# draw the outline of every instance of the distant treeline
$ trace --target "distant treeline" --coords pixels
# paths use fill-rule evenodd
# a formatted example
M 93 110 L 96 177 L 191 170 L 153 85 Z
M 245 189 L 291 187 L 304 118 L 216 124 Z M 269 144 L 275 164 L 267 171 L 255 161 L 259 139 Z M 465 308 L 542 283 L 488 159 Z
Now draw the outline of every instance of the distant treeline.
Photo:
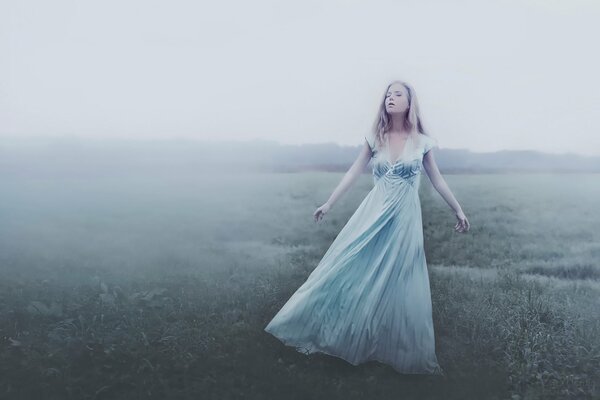
M 221 142 L 180 139 L 153 140 L 125 139 L 46 138 L 40 139 L 0 140 L 0 175 L 5 176 L 110 176 L 121 174 L 187 174 L 210 172 L 286 172 L 317 171 L 344 172 L 350 166 L 360 151 L 360 146 L 341 146 L 334 143 L 294 145 L 283 145 L 273 141 L 258 140 L 241 142 Z M 600 172 L 600 158 L 573 154 L 551 154 L 535 151 L 505 151 L 478 153 L 467 150 L 438 148 L 434 150 L 440 170 L 445 173 L 582 172 Z M 365 174 L 371 170 L 366 167 Z

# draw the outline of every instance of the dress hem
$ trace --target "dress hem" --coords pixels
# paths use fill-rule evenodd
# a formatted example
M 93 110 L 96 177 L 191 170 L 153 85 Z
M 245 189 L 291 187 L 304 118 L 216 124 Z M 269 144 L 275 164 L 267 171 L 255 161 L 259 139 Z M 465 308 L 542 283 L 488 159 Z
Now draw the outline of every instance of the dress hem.
M 404 371 L 397 368 L 388 362 L 375 358 L 370 358 L 362 360 L 356 363 L 352 362 L 340 355 L 331 353 L 324 350 L 312 342 L 308 342 L 309 346 L 304 342 L 300 342 L 287 339 L 283 339 L 269 331 L 265 327 L 264 331 L 276 338 L 286 346 L 293 348 L 298 352 L 307 355 L 318 353 L 324 354 L 341 359 L 354 366 L 358 366 L 371 361 L 375 361 L 389 366 L 397 372 L 401 374 L 420 375 L 424 375 L 445 376 L 444 370 L 439 365 L 434 368 L 432 372 L 426 372 Z M 303 350 L 311 347 L 312 351 Z

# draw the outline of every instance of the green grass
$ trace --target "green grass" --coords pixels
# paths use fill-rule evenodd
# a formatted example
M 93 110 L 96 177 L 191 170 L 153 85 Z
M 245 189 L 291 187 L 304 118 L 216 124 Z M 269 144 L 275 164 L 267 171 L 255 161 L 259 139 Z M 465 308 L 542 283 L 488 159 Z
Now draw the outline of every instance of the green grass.
M 372 185 L 371 177 L 366 174 L 318 225 L 312 221 L 312 211 L 326 199 L 341 177 L 339 173 L 233 174 L 164 178 L 141 177 L 56 180 L 4 180 L 0 193 L 0 269 L 0 399 L 131 399 L 135 398 L 178 399 L 280 399 L 363 398 L 404 399 L 532 399 L 599 398 L 600 394 L 600 322 L 598 317 L 600 238 L 597 205 L 600 198 L 600 176 L 592 174 L 449 175 L 445 176 L 473 226 L 466 236 L 453 232 L 454 216 L 424 176 L 421 191 L 426 250 L 430 272 L 438 358 L 447 377 L 399 375 L 386 365 L 372 362 L 355 367 L 340 359 L 320 354 L 307 356 L 285 346 L 262 329 L 308 275 Z

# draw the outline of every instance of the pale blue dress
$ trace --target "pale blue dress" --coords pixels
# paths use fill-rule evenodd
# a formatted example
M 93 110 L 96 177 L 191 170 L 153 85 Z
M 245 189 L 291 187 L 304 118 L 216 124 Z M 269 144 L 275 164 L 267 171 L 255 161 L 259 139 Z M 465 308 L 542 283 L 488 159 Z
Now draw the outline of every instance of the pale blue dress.
M 318 352 L 341 358 L 354 365 L 373 360 L 390 365 L 398 372 L 408 374 L 427 374 L 444 375 L 436 356 L 429 277 L 424 250 L 421 207 L 418 189 L 423 168 L 423 155 L 438 144 L 435 139 L 417 132 L 409 144 L 405 145 L 405 151 L 395 162 L 390 162 L 388 151 L 375 149 L 373 136 L 365 136 L 372 152 L 372 170 L 374 185 L 332 243 L 319 263 L 306 280 L 284 305 L 264 329 L 286 345 L 306 354 Z

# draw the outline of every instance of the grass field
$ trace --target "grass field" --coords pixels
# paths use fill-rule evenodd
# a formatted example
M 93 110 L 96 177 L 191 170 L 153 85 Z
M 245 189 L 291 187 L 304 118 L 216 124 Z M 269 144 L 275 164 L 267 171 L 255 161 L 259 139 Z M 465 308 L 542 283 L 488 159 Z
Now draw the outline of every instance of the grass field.
M 447 377 L 399 375 L 390 367 L 373 361 L 355 367 L 340 359 L 320 354 L 307 356 L 285 346 L 262 329 L 308 275 L 374 183 L 366 173 L 319 225 L 313 222 L 312 212 L 325 201 L 341 177 L 338 173 L 259 174 L 241 173 L 172 177 L 135 177 L 83 179 L 4 179 L 0 191 L 0 290 L 0 398 L 5 399 L 534 399 L 600 398 L 600 212 L 600 174 L 569 174 L 445 175 L 472 226 L 468 235 L 453 232 L 454 216 L 424 175 L 421 188 L 426 254 L 430 271 L 437 355 Z

